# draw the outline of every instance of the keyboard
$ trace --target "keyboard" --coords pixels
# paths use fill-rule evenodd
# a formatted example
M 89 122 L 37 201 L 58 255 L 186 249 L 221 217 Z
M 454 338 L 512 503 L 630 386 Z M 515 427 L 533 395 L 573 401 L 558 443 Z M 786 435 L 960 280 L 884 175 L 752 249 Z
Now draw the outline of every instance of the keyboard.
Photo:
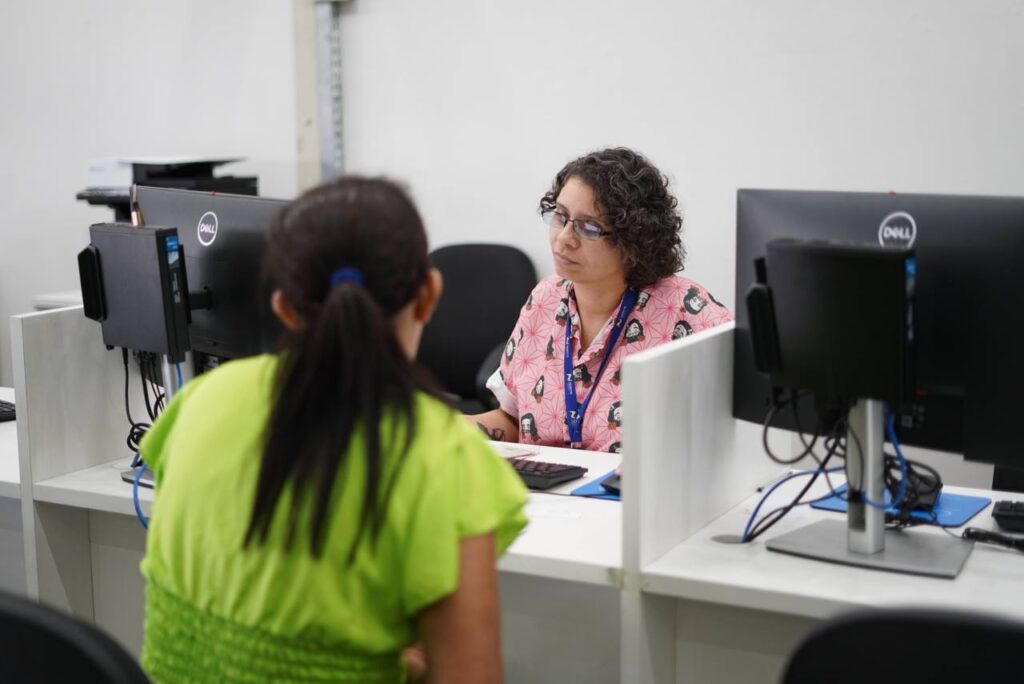
M 559 484 L 582 477 L 587 471 L 585 467 L 571 465 L 545 462 L 522 458 L 509 458 L 508 461 L 520 476 L 528 488 L 538 490 L 547 490 Z
M 16 420 L 15 406 L 14 404 L 6 401 L 0 400 L 0 422 L 11 421 Z
M 1024 532 L 1024 501 L 998 501 L 993 504 L 992 516 L 996 521 L 1000 528 L 1007 531 L 1019 533 Z

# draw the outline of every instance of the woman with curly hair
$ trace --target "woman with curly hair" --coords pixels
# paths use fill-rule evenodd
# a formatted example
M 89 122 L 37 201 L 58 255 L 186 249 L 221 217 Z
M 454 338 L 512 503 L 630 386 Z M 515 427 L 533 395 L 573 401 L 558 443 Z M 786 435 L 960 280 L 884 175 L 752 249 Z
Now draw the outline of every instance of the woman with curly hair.
M 609 148 L 588 154 L 565 164 L 539 202 L 539 212 L 549 230 L 549 239 L 556 273 L 540 282 L 529 296 L 504 351 L 499 368 L 487 383 L 502 408 L 471 417 L 492 439 L 616 452 L 621 448 L 621 398 L 620 367 L 626 355 L 730 321 L 733 315 L 700 285 L 677 274 L 683 267 L 685 252 L 679 233 L 683 222 L 665 176 L 643 156 L 627 148 Z M 520 424 L 529 415 L 528 428 Z

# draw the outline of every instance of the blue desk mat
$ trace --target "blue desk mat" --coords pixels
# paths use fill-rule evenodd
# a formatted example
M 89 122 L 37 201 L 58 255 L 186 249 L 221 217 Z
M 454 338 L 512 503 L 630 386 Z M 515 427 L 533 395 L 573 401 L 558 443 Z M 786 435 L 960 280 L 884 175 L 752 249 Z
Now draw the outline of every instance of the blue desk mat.
M 910 515 L 912 519 L 945 527 L 957 527 L 966 523 L 991 502 L 988 498 L 954 494 L 941 491 L 932 512 L 913 510 Z M 847 502 L 837 496 L 833 496 L 810 505 L 814 508 L 840 512 L 845 512 L 847 508 Z M 886 513 L 897 514 L 897 508 L 888 505 L 891 501 L 891 494 L 886 490 L 884 494 L 884 500 L 887 505 Z M 835 489 L 838 494 L 844 493 L 847 485 L 843 484 Z
M 579 496 L 609 500 L 620 501 L 620 495 L 608 492 L 601 484 L 604 479 L 612 474 L 616 471 L 614 469 L 581 486 L 571 491 L 570 494 L 574 496 Z

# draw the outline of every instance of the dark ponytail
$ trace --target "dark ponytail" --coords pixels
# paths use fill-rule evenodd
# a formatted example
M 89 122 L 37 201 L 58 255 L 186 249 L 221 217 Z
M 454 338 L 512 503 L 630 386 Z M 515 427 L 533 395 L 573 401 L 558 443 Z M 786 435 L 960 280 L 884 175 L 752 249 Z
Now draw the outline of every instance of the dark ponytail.
M 381 527 L 390 488 L 381 460 L 382 446 L 404 453 L 412 439 L 415 391 L 426 387 L 393 333 L 392 316 L 415 298 L 428 273 L 427 242 L 422 222 L 411 200 L 398 186 L 385 180 L 344 177 L 309 191 L 284 209 L 271 227 L 264 259 L 264 274 L 282 293 L 303 320 L 301 328 L 284 334 L 252 514 L 244 544 L 265 543 L 279 502 L 286 491 L 292 495 L 285 536 L 286 549 L 292 547 L 301 516 L 310 515 L 312 555 L 321 556 L 337 474 L 348 458 L 366 458 L 366 479 L 359 529 L 350 549 L 349 562 L 368 528 L 374 540 Z M 348 447 L 357 429 L 364 436 L 365 453 L 354 453 Z M 385 419 L 392 429 L 386 436 L 381 434 L 381 420 Z

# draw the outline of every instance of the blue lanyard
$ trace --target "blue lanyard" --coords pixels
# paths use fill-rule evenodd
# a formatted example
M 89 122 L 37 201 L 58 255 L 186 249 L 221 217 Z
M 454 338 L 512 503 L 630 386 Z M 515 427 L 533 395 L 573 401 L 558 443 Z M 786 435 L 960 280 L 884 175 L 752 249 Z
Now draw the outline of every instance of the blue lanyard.
M 635 288 L 630 288 L 625 293 L 606 343 L 604 357 L 594 378 L 593 383 L 582 403 L 578 402 L 573 370 L 571 348 L 572 335 L 571 316 L 566 316 L 564 364 L 564 388 L 569 444 L 570 448 L 582 448 L 583 439 L 582 432 L 583 421 L 587 408 L 624 326 L 627 318 L 636 304 L 639 293 Z

